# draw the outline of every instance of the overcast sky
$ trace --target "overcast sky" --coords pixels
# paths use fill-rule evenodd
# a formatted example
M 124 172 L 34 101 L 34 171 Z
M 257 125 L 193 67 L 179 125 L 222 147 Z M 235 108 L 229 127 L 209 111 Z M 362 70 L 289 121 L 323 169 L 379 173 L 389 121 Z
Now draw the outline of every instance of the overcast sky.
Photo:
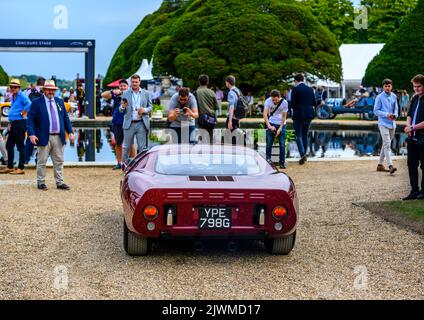
M 122 0 L 118 1 L 110 0 L 97 1 L 79 0 L 46 0 L 40 1 L 28 0 L 10 1 L 2 1 L 1 10 L 3 14 L 0 20 L 0 39 L 93 39 L 97 40 L 96 73 L 105 75 L 111 59 L 119 45 L 136 27 L 146 15 L 158 9 L 163 0 Z M 32 74 L 41 75 L 48 78 L 55 74 L 58 78 L 71 80 L 75 78 L 77 73 L 84 74 L 84 55 L 80 53 L 0 53 L 0 63 L 9 75 Z M 68 29 L 56 29 L 55 24 L 58 14 L 54 12 L 55 8 L 60 5 L 66 6 L 68 13 Z

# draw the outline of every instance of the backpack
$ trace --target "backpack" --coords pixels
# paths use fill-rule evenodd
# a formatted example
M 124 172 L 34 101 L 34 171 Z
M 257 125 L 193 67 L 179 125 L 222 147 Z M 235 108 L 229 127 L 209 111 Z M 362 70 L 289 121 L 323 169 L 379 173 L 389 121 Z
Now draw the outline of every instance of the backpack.
M 31 101 L 32 102 L 37 99 L 42 97 L 43 94 L 35 89 L 32 89 L 29 95 L 30 96 L 28 96 Z
M 248 114 L 249 108 L 249 102 L 247 97 L 240 93 L 240 94 L 235 90 L 231 90 L 234 91 L 236 93 L 238 98 L 236 106 L 235 105 L 234 115 L 236 118 L 236 119 L 240 120 L 246 117 L 247 112 Z

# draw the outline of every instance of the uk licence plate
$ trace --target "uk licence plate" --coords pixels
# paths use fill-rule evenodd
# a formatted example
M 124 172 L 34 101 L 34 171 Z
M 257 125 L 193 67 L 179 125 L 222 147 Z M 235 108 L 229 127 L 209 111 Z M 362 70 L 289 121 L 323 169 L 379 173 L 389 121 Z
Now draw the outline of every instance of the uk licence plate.
M 232 224 L 232 209 L 224 207 L 199 207 L 199 228 L 202 229 L 216 230 L 217 229 L 230 229 Z

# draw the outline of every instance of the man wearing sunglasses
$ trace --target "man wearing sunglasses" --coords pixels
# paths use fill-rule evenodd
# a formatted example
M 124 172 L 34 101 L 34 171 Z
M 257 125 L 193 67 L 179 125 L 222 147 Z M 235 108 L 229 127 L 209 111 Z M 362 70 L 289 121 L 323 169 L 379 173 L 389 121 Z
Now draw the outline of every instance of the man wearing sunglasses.
M 12 79 L 9 85 L 12 94 L 11 99 L 11 108 L 9 114 L 9 133 L 6 145 L 6 147 L 8 154 L 8 167 L 0 171 L 0 174 L 6 174 L 21 175 L 25 174 L 24 170 L 25 162 L 25 146 L 26 120 L 26 116 L 30 109 L 31 103 L 30 99 L 21 91 L 20 79 Z M 18 168 L 14 169 L 14 149 L 16 145 L 19 153 L 19 163 Z

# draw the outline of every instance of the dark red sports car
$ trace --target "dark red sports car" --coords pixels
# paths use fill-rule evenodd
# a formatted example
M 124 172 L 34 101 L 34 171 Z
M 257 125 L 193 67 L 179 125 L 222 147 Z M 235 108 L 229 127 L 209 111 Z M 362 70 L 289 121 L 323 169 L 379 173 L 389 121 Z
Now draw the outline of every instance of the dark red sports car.
M 124 169 L 125 175 L 121 185 L 121 194 L 125 216 L 124 227 L 124 248 L 129 255 L 146 255 L 150 252 L 152 242 L 162 238 L 188 237 L 197 240 L 216 238 L 223 238 L 232 241 L 239 239 L 258 239 L 263 240 L 267 249 L 274 254 L 287 254 L 294 248 L 299 210 L 297 194 L 293 181 L 284 173 L 280 172 L 260 154 L 249 148 L 219 145 L 165 145 L 156 147 L 145 153 L 138 156 Z

